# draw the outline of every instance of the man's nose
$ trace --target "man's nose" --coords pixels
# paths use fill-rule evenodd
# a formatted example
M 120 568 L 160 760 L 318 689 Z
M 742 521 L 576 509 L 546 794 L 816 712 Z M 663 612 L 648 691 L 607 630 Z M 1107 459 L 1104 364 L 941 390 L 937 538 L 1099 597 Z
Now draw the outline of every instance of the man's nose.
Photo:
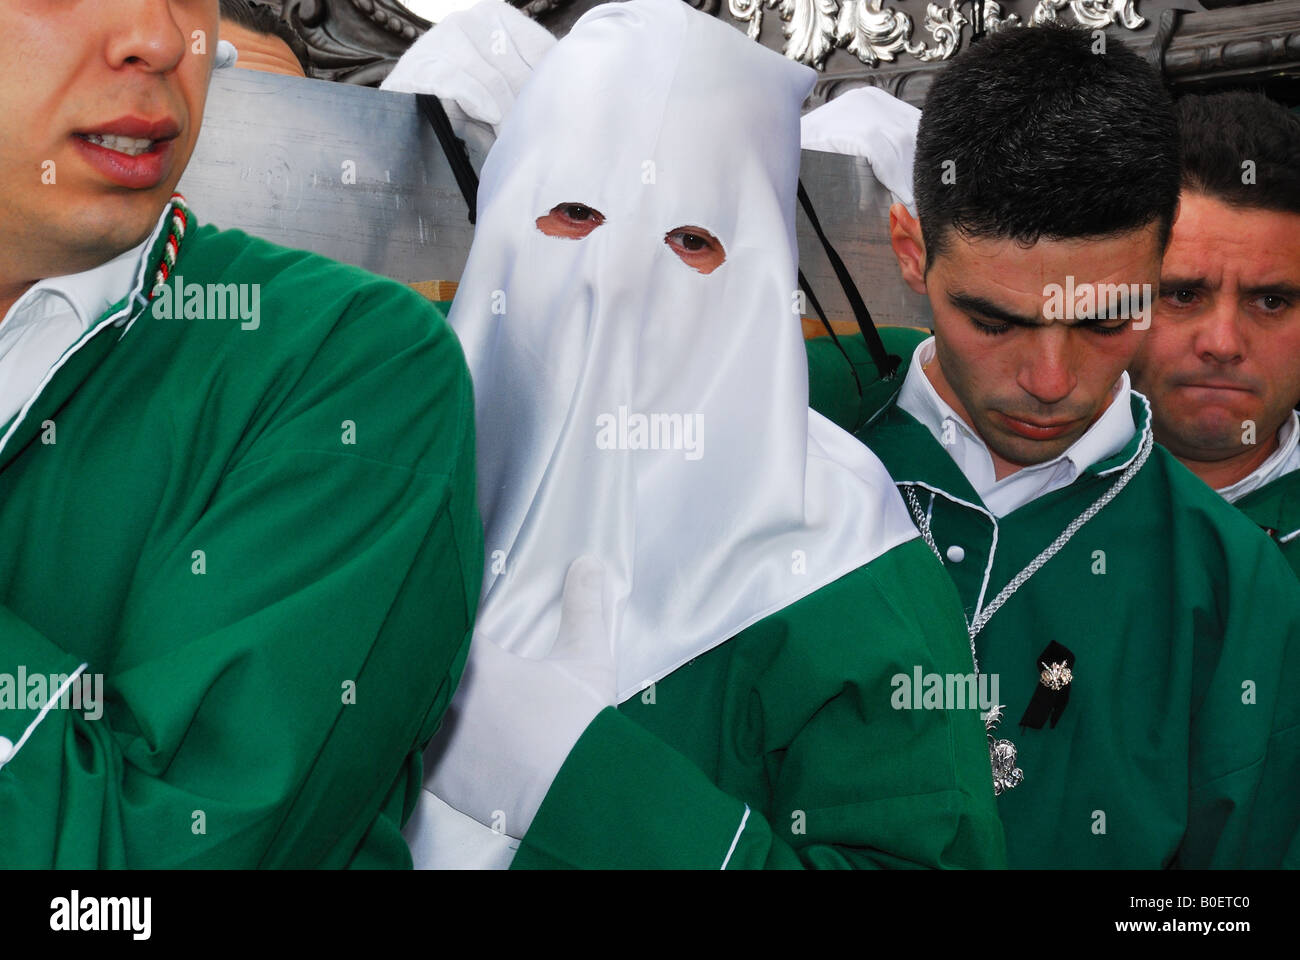
M 1198 358 L 1204 361 L 1225 364 L 1239 363 L 1245 358 L 1246 346 L 1241 330 L 1239 309 L 1233 298 L 1220 296 L 1209 310 L 1203 314 L 1194 338 L 1194 351 Z
M 1071 393 L 1077 383 L 1067 330 L 1053 324 L 1050 328 L 1040 331 L 1028 344 L 1029 354 L 1023 358 L 1017 380 L 1019 386 L 1042 404 L 1049 405 L 1062 401 Z
M 106 53 L 109 66 L 115 69 L 129 65 L 136 65 L 149 72 L 166 73 L 177 66 L 192 41 L 197 44 L 202 39 L 202 49 L 209 53 L 214 52 L 218 38 L 214 35 L 200 38 L 187 36 L 176 22 L 173 9 L 173 0 L 113 0 L 111 6 L 111 21 Z

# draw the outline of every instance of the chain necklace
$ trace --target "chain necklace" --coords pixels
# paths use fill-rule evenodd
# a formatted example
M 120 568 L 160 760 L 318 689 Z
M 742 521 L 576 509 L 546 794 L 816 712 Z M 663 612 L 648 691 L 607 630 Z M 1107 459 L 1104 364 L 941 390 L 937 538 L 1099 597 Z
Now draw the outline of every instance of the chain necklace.
M 1068 543 L 1073 536 L 1126 486 L 1146 462 L 1153 447 L 1153 437 L 1149 430 L 1143 434 L 1137 455 L 1116 481 L 1097 500 L 1070 523 L 1061 533 L 1002 588 L 990 603 L 983 607 L 967 625 L 977 689 L 979 682 L 979 669 L 975 638 L 1012 595 Z M 1017 750 L 1011 741 L 994 737 L 994 730 L 1002 716 L 1003 705 L 993 705 L 984 719 L 993 773 L 995 796 L 1018 785 L 1024 778 L 1023 770 L 1016 766 Z M 928 516 L 922 511 L 912 485 L 907 483 L 902 489 L 910 512 L 923 540 L 942 564 L 943 560 L 933 536 Z

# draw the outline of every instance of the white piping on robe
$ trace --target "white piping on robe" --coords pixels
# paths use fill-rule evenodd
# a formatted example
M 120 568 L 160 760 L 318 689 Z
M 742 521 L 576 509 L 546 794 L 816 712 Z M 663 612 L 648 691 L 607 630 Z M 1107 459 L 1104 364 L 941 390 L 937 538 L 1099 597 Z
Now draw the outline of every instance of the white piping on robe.
M 750 807 L 746 803 L 744 813 L 725 858 L 721 865 L 720 869 L 725 870 L 736 848 L 739 839 L 744 830 L 750 814 Z
M 148 256 L 141 258 L 136 280 L 121 311 L 104 318 L 69 348 L 47 372 L 34 391 L 10 423 L 9 428 L 0 439 L 0 454 L 5 447 L 32 407 L 66 361 L 107 326 L 131 315 L 131 311 L 136 308 L 136 294 L 140 289 L 149 266 Z M 146 247 L 146 251 L 151 250 L 160 230 L 174 207 L 169 201 L 165 208 Z
M 927 521 L 932 513 L 934 495 L 939 494 L 954 503 L 977 511 L 988 517 L 993 526 L 993 534 L 981 588 L 972 617 L 978 617 L 983 607 L 984 599 L 989 581 L 998 543 L 998 518 L 986 508 L 953 495 L 939 488 L 918 480 L 911 481 L 897 481 L 896 486 L 908 485 L 920 487 L 931 492 L 931 502 L 927 514 Z M 940 557 L 940 562 L 944 565 L 944 559 Z
M 64 682 L 45 704 L 36 717 L 28 726 L 23 734 L 10 750 L 7 757 L 0 758 L 0 770 L 16 757 L 20 749 L 28 740 L 36 728 L 43 720 L 55 704 L 86 669 L 87 663 L 83 662 Z

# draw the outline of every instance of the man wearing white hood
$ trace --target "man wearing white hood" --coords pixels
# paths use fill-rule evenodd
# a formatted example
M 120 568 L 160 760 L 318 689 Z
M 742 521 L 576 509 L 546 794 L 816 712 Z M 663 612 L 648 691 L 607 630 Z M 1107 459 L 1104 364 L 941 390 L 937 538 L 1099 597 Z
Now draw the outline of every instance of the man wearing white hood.
M 887 472 L 868 450 L 807 407 L 806 365 L 796 302 L 795 190 L 799 165 L 799 108 L 815 75 L 676 0 L 637 0 L 594 7 L 542 61 L 507 118 L 481 175 L 476 238 L 449 318 L 465 348 L 475 385 L 487 572 L 469 661 L 449 724 L 427 755 L 426 797 L 407 834 L 419 866 L 513 865 L 517 867 L 733 867 L 1002 866 L 1005 856 L 977 690 L 997 689 L 977 674 L 952 583 L 921 540 Z M 936 675 L 964 701 L 959 705 L 910 687 Z

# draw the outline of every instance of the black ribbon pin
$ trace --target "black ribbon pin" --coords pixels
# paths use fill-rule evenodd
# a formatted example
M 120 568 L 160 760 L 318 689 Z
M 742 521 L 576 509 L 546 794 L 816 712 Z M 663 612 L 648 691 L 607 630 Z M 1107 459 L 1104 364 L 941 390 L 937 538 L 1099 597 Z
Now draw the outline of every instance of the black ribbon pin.
M 1055 728 L 1069 700 L 1075 656 L 1069 649 L 1053 640 L 1038 657 L 1039 682 L 1030 703 L 1020 721 L 1021 726 L 1040 730 L 1050 717 L 1050 727 Z

